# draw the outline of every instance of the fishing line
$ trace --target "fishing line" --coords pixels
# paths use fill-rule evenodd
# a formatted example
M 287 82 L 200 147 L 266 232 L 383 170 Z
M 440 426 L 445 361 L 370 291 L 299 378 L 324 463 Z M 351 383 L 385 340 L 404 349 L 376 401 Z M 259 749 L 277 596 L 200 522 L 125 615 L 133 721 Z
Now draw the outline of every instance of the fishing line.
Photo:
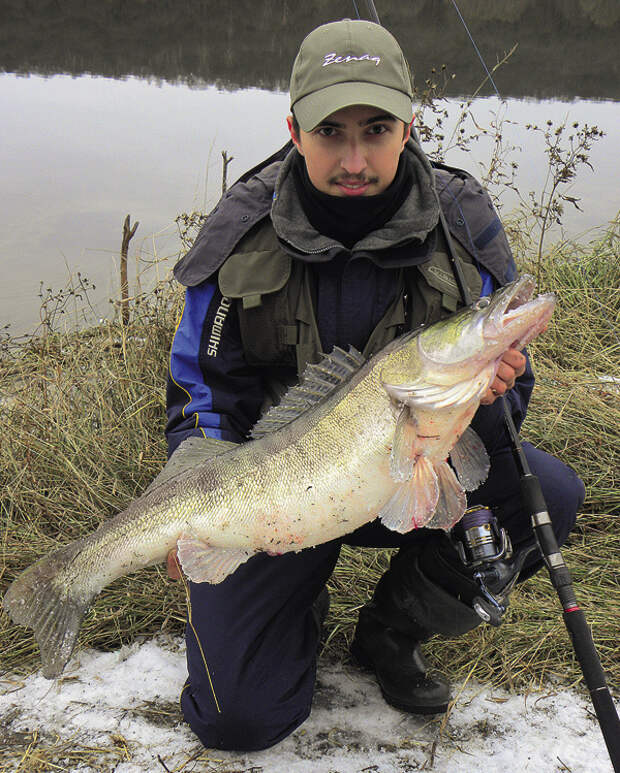
M 367 7 L 373 21 L 378 24 L 381 24 L 374 2 L 374 0 L 366 0 Z
M 192 620 L 192 608 L 190 594 L 188 585 L 179 563 L 176 550 L 173 555 L 173 559 L 184 588 L 186 596 L 186 602 L 188 614 L 188 623 L 193 633 L 198 646 L 203 663 L 207 676 L 218 714 L 222 713 L 215 691 L 210 672 L 206 659 L 203 648 Z
M 479 59 L 493 87 L 498 98 L 501 100 L 502 98 L 492 76 L 480 51 L 455 0 L 452 0 L 452 3 Z M 374 0 L 365 0 L 371 20 L 378 24 L 381 24 L 374 2 Z M 358 20 L 360 16 L 356 0 L 352 1 Z
M 465 29 L 472 44 L 495 91 L 498 98 L 501 100 L 502 98 L 490 72 L 474 39 L 465 21 L 455 0 L 451 1 Z
M 381 24 L 375 5 L 373 0 L 366 0 L 366 4 L 371 20 L 377 24 Z M 357 4 L 356 0 L 352 0 L 353 6 L 358 20 L 361 19 L 360 13 Z

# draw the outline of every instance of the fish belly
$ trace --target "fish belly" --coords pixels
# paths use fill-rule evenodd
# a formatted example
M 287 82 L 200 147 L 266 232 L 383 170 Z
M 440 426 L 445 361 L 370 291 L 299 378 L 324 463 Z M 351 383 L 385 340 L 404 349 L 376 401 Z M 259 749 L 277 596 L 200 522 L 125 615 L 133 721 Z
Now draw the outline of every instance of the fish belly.
M 261 459 L 259 445 L 247 450 L 249 454 L 214 460 L 220 485 L 210 494 L 211 506 L 201 512 L 195 511 L 191 523 L 191 529 L 213 547 L 232 547 L 272 553 L 295 551 L 340 537 L 373 520 L 393 492 L 396 484 L 390 476 L 389 457 L 395 424 L 385 393 L 381 392 L 380 399 L 373 402 L 368 394 L 351 396 L 355 404 L 366 406 L 364 413 L 339 403 L 336 410 L 288 445 L 275 451 L 266 443 L 267 452 Z

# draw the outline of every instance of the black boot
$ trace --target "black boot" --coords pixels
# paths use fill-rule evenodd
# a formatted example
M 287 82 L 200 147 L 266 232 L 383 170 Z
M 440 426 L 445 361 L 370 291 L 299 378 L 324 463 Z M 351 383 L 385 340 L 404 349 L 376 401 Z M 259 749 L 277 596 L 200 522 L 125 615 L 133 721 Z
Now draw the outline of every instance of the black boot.
M 363 665 L 373 668 L 386 701 L 397 708 L 413 713 L 428 714 L 445 712 L 450 699 L 450 685 L 439 677 L 428 673 L 419 645 L 436 633 L 451 636 L 463 634 L 480 624 L 481 619 L 468 604 L 458 597 L 462 594 L 468 597 L 477 586 L 464 574 L 460 559 L 445 536 L 430 532 L 427 540 L 402 549 L 393 558 L 389 569 L 379 581 L 371 602 L 362 608 L 351 649 L 353 656 Z
M 355 636 L 351 646 L 351 652 L 360 665 L 374 670 L 378 682 L 386 702 L 398 709 L 417 714 L 433 714 L 445 712 L 451 697 L 449 684 L 437 676 L 429 676 L 420 648 L 419 642 L 391 628 L 384 626 L 370 615 L 365 613 L 366 606 L 361 612 Z

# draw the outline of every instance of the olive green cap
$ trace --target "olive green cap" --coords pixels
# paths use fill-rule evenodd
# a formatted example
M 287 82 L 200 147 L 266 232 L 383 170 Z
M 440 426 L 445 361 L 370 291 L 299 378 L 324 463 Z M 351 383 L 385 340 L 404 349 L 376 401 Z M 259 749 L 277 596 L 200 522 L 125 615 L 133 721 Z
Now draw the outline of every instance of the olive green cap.
M 408 124 L 413 118 L 413 90 L 408 64 L 397 41 L 384 27 L 369 21 L 348 19 L 320 26 L 311 32 L 303 41 L 293 65 L 290 84 L 291 108 L 303 131 L 310 131 L 329 115 L 340 109 L 353 105 L 367 105 L 380 108 Z

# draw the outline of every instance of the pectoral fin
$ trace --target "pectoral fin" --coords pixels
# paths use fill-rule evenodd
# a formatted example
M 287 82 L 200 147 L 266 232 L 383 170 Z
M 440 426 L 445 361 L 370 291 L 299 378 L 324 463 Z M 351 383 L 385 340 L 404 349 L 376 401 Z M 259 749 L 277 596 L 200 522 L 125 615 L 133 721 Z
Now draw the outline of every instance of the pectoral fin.
M 425 456 L 420 456 L 414 465 L 412 477 L 399 485 L 393 495 L 380 512 L 379 516 L 385 526 L 394 531 L 405 533 L 413 529 L 424 526 L 434 511 L 439 495 L 438 481 L 432 464 Z
M 490 467 L 490 461 L 485 447 L 478 435 L 471 427 L 467 427 L 450 453 L 450 459 L 456 471 L 458 480 L 466 491 L 472 491 L 476 489 L 486 480 Z
M 447 531 L 463 516 L 467 505 L 464 491 L 450 466 L 444 461 L 434 466 L 437 474 L 439 489 L 439 494 L 434 515 L 426 525 L 429 528 L 440 528 Z
M 191 581 L 196 583 L 207 582 L 215 584 L 222 581 L 255 553 L 242 549 L 217 548 L 209 546 L 205 541 L 191 535 L 182 534 L 177 543 L 179 561 L 184 572 Z

